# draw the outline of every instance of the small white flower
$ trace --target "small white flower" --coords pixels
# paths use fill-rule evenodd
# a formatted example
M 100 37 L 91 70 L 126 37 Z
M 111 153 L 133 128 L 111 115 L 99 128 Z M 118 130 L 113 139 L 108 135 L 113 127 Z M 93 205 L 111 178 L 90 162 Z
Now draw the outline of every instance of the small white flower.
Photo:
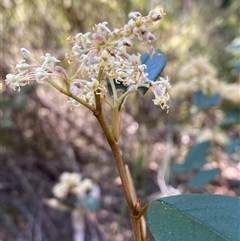
M 77 173 L 72 173 L 64 172 L 60 177 L 60 182 L 63 183 L 70 188 L 71 187 L 77 185 L 81 180 L 81 175 Z
M 43 62 L 41 66 L 42 68 L 47 70 L 51 70 L 53 69 L 56 62 L 61 62 L 54 57 L 50 55 L 52 54 L 46 53 L 44 57 L 43 55 L 41 58 L 43 61 Z
M 43 68 L 39 67 L 37 69 L 36 67 L 35 74 L 36 80 L 39 84 L 43 84 L 46 79 L 48 78 L 48 74 Z
M 81 186 L 82 184 L 82 189 L 86 191 L 85 192 L 92 189 L 93 187 L 93 183 L 91 179 L 85 179 L 83 180 Z
M 6 79 L 5 81 L 7 85 L 10 85 L 15 91 L 17 87 L 19 88 L 18 91 L 20 91 L 20 86 L 24 86 L 28 83 L 28 79 L 26 78 L 21 74 L 13 74 L 9 73 L 11 74 L 7 74 Z
M 128 22 L 124 27 L 126 29 L 130 28 L 130 29 L 135 27 L 136 25 L 136 21 L 135 20 L 131 18 Z M 133 31 L 132 30 L 132 32 L 133 32 Z
M 99 81 L 95 78 L 90 79 L 93 81 L 87 83 L 87 85 L 91 90 L 96 91 L 97 90 L 99 86 Z
M 7 74 L 6 76 L 6 80 L 10 83 L 15 82 L 19 79 L 16 75 L 9 73 L 11 74 Z
M 160 106 L 162 109 L 169 108 L 170 95 L 168 94 L 167 90 L 171 88 L 168 77 L 165 79 L 160 77 L 160 80 L 155 82 L 149 82 L 150 88 L 153 92 L 155 96 L 155 99 L 153 99 L 154 104 Z
M 83 197 L 89 192 L 93 189 L 94 185 L 92 181 L 93 180 L 88 179 L 84 179 L 83 181 L 73 188 L 73 192 L 78 198 L 82 198 Z
M 17 87 L 19 87 L 19 85 L 18 81 L 20 78 L 20 77 L 10 73 L 11 74 L 7 74 L 6 79 L 6 84 L 9 85 L 14 89 Z
M 62 199 L 66 197 L 69 191 L 69 190 L 68 186 L 64 183 L 57 183 L 53 188 L 52 190 L 53 194 L 56 198 L 58 198 Z
M 80 107 L 81 104 L 74 99 L 72 98 L 70 98 L 68 102 L 68 104 L 69 102 L 71 106 L 76 108 Z
M 96 25 L 95 26 L 96 31 L 101 33 L 105 33 L 112 34 L 111 30 L 105 26 L 109 23 L 105 21 Z
M 105 59 L 109 57 L 109 54 L 107 50 L 105 48 L 101 53 L 101 58 Z
M 165 13 L 161 10 L 158 12 L 154 11 L 156 10 L 152 10 L 150 11 L 148 16 L 154 21 L 156 21 L 162 19 L 164 17 Z
M 31 66 L 25 61 L 27 60 L 21 60 L 16 66 L 16 68 L 19 72 L 26 71 L 26 69 L 27 69 Z
M 95 105 L 95 98 L 93 92 L 88 92 L 84 97 L 83 99 L 88 103 L 93 106 Z

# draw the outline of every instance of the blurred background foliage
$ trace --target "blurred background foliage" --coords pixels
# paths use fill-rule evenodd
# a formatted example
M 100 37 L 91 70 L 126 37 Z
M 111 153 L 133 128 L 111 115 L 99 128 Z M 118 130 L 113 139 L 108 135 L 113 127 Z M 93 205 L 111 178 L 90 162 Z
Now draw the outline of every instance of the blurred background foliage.
M 58 212 L 43 204 L 42 199 L 51 196 L 51 188 L 63 171 L 73 171 L 80 172 L 98 182 L 102 189 L 102 204 L 92 225 L 97 226 L 109 235 L 107 240 L 131 240 L 130 225 L 124 211 L 122 192 L 109 148 L 93 116 L 84 107 L 72 110 L 66 98 L 47 86 L 39 86 L 33 85 L 22 88 L 20 92 L 15 92 L 4 85 L 4 80 L 11 67 L 21 59 L 19 48 L 26 47 L 38 58 L 48 52 L 60 59 L 63 67 L 66 67 L 65 53 L 69 51 L 66 38 L 79 32 L 91 31 L 95 23 L 108 21 L 110 28 L 123 26 L 127 20 L 127 16 L 130 11 L 138 11 L 145 15 L 152 9 L 164 8 L 166 15 L 162 22 L 152 26 L 157 39 L 154 46 L 160 49 L 169 59 L 162 76 L 170 76 L 172 87 L 172 106 L 168 115 L 152 104 L 152 97 L 148 92 L 144 97 L 137 95 L 129 99 L 123 119 L 121 144 L 124 158 L 132 170 L 139 196 L 143 200 L 159 196 L 159 188 L 164 195 L 164 185 L 183 192 L 203 192 L 224 194 L 234 196 L 239 195 L 239 102 L 240 95 L 239 84 L 239 52 L 240 39 L 239 24 L 239 2 L 232 0 L 197 1 L 189 0 L 180 1 L 146 0 L 78 0 L 54 0 L 50 1 L 40 0 L 4 0 L 0 2 L 1 20 L 1 104 L 0 108 L 1 120 L 1 167 L 0 171 L 1 191 L 0 235 L 3 240 L 71 240 L 70 214 Z M 208 163 L 203 167 L 216 170 L 214 179 L 197 188 L 190 187 L 186 184 L 195 175 L 196 170 L 186 168 L 183 174 L 171 171 L 171 163 L 178 165 L 184 161 L 190 147 L 205 141 L 211 141 L 211 147 L 207 153 Z M 222 101 L 213 98 L 213 104 L 204 105 L 200 102 L 218 93 Z M 134 51 L 146 52 L 149 47 L 145 45 L 135 45 Z

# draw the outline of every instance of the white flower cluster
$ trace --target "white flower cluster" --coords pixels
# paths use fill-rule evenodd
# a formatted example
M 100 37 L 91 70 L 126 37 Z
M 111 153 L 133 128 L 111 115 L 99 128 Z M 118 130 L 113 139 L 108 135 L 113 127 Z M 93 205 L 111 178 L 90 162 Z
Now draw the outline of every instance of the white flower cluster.
M 140 86 L 151 87 L 155 95 L 154 104 L 158 105 L 164 108 L 168 107 L 169 96 L 167 90 L 169 86 L 168 79 L 154 82 L 148 79 L 148 74 L 144 72 L 146 66 L 140 62 L 140 54 L 136 55 L 132 55 L 128 54 L 127 49 L 133 45 L 132 41 L 135 37 L 140 41 L 146 43 L 151 43 L 155 41 L 155 37 L 149 30 L 149 25 L 156 21 L 161 20 L 164 16 L 163 11 L 157 12 L 152 9 L 147 16 L 143 16 L 138 12 L 131 12 L 129 15 L 129 20 L 127 24 L 121 28 L 111 31 L 107 26 L 108 22 L 104 22 L 94 25 L 93 32 L 81 33 L 76 34 L 75 37 L 69 37 L 68 40 L 72 46 L 72 52 L 66 55 L 69 63 L 75 62 L 78 65 L 76 73 L 70 78 L 67 77 L 65 70 L 54 64 L 60 61 L 49 54 L 44 55 L 40 64 L 33 58 L 29 51 L 23 48 L 21 50 L 24 60 L 20 61 L 12 70 L 12 73 L 7 75 L 5 82 L 15 88 L 28 84 L 31 80 L 35 80 L 39 83 L 43 83 L 45 80 L 54 79 L 51 77 L 57 77 L 63 80 L 65 92 L 71 97 L 70 101 L 73 106 L 79 106 L 79 99 L 92 106 L 95 106 L 95 95 L 106 96 L 107 84 L 111 83 L 112 89 L 117 84 L 125 86 L 129 92 L 136 91 Z M 114 102 L 118 97 L 115 90 Z
M 57 76 L 61 78 L 62 78 L 62 75 L 58 71 L 54 69 L 55 65 L 55 63 L 60 62 L 59 60 L 52 56 L 48 53 L 46 53 L 46 55 L 41 57 L 42 61 L 40 63 L 35 59 L 34 58 L 28 50 L 24 48 L 21 48 L 20 52 L 22 55 L 24 59 L 19 62 L 15 67 L 13 67 L 11 73 L 6 76 L 6 84 L 10 85 L 13 89 L 19 88 L 20 91 L 20 86 L 25 86 L 23 85 L 29 84 L 30 81 L 35 80 L 40 84 L 44 83 L 44 79 L 45 80 L 51 76 Z
M 100 23 L 95 25 L 93 33 L 88 32 L 84 34 L 80 33 L 76 34 L 75 37 L 69 37 L 68 39 L 72 46 L 72 53 L 67 55 L 69 64 L 75 61 L 79 62 L 79 67 L 77 71 L 77 78 L 72 79 L 71 90 L 73 95 L 77 95 L 77 96 L 91 104 L 94 104 L 94 95 L 89 93 L 91 93 L 90 88 L 94 91 L 98 90 L 99 95 L 106 87 L 106 82 L 111 80 L 118 84 L 121 84 L 128 88 L 129 91 L 136 91 L 139 86 L 151 83 L 147 75 L 144 71 L 146 67 L 140 60 L 140 55 L 129 55 L 126 50 L 133 45 L 132 40 L 136 37 L 143 42 L 150 43 L 155 41 L 155 37 L 149 30 L 148 26 L 154 22 L 163 18 L 164 14 L 163 12 L 158 12 L 151 10 L 147 16 L 142 17 L 139 12 L 131 12 L 129 15 L 130 20 L 128 22 L 123 28 L 111 30 L 107 27 L 107 22 Z M 168 106 L 169 96 L 166 92 L 165 83 L 162 85 L 163 80 L 152 84 L 155 96 L 154 103 L 163 107 L 164 108 Z M 90 80 L 89 82 L 84 79 L 81 79 L 87 76 Z M 77 105 L 76 101 L 72 100 L 72 103 Z
M 56 198 L 63 199 L 69 194 L 73 195 L 80 199 L 86 195 L 86 193 L 92 191 L 92 190 L 94 187 L 94 183 L 89 179 L 82 179 L 81 174 L 76 173 L 72 173 L 64 172 L 60 177 L 60 182 L 56 184 L 53 188 L 53 194 Z
M 191 95 L 199 89 L 203 90 L 204 94 L 209 95 L 219 93 L 222 97 L 222 98 L 230 101 L 239 105 L 240 101 L 240 96 L 239 91 L 240 87 L 239 83 L 229 83 L 222 81 L 217 78 L 217 72 L 213 65 L 210 64 L 209 61 L 203 58 L 195 58 L 188 63 L 181 67 L 178 76 L 181 81 L 178 82 L 172 86 L 170 94 L 172 99 L 183 98 Z
M 155 96 L 155 99 L 153 99 L 154 104 L 157 105 L 161 106 L 162 109 L 168 108 L 168 104 L 170 100 L 170 96 L 167 91 L 167 90 L 171 88 L 168 77 L 165 79 L 160 77 L 160 80 L 155 82 L 150 82 L 150 86 Z

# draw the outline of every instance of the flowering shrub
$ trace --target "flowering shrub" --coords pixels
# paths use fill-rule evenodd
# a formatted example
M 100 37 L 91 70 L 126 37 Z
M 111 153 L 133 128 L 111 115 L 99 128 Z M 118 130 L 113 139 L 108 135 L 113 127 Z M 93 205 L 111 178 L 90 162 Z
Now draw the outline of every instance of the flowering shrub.
M 235 104 L 237 104 L 240 102 L 239 87 L 239 83 L 230 83 L 224 82 L 219 80 L 217 76 L 217 71 L 206 59 L 202 58 L 198 58 L 191 60 L 186 64 L 181 67 L 178 74 L 179 81 L 175 84 L 173 86 L 171 90 L 171 98 L 174 99 L 187 97 L 193 95 L 193 93 L 200 89 L 207 95 L 216 94 L 216 93 L 220 94 L 223 99 L 230 101 Z
M 68 41 L 72 47 L 72 51 L 66 55 L 69 64 L 75 64 L 77 70 L 72 74 L 58 64 L 60 60 L 48 53 L 39 59 L 34 57 L 31 52 L 24 48 L 20 51 L 23 57 L 21 61 L 13 67 L 11 73 L 6 76 L 6 84 L 14 89 L 18 89 L 34 81 L 40 84 L 49 83 L 61 93 L 69 97 L 70 104 L 75 107 L 82 105 L 88 108 L 95 116 L 103 130 L 113 154 L 122 184 L 132 223 L 134 241 L 147 241 L 146 225 L 144 215 L 145 213 L 147 217 L 147 223 L 156 240 L 181 240 L 201 240 L 205 237 L 211 237 L 215 240 L 231 239 L 237 235 L 235 229 L 224 224 L 219 229 L 218 222 L 214 222 L 226 217 L 224 212 L 225 208 L 229 208 L 229 213 L 227 217 L 237 224 L 235 213 L 233 208 L 239 205 L 238 200 L 224 197 L 214 197 L 214 203 L 212 195 L 199 197 L 192 195 L 181 195 L 153 201 L 142 207 L 140 201 L 137 197 L 129 169 L 124 165 L 119 145 L 121 115 L 126 98 L 131 94 L 137 91 L 144 93 L 149 89 L 154 93 L 153 103 L 168 111 L 170 99 L 169 91 L 170 87 L 169 78 L 157 78 L 164 66 L 159 61 L 151 62 L 151 58 L 157 61 L 162 54 L 150 46 L 147 56 L 150 61 L 152 68 L 148 69 L 149 63 L 141 60 L 147 55 L 129 54 L 129 48 L 133 46 L 133 40 L 137 39 L 144 44 L 150 44 L 157 38 L 149 31 L 149 26 L 164 17 L 163 11 L 156 12 L 152 10 L 146 17 L 137 12 L 130 12 L 128 23 L 121 28 L 112 30 L 107 27 L 107 22 L 100 23 L 94 26 L 93 32 L 79 33 L 73 37 L 69 37 Z M 93 183 L 89 179 L 81 180 L 81 175 L 65 173 L 60 177 L 60 181 L 53 189 L 53 193 L 57 199 L 62 200 L 70 194 L 75 196 L 85 204 L 87 204 L 84 199 L 88 190 L 94 191 Z M 102 107 L 103 103 L 111 108 L 112 119 L 110 124 L 106 121 L 106 117 Z M 212 210 L 214 204 L 218 203 L 217 210 L 206 216 L 203 210 Z M 205 85 L 208 77 L 202 82 L 196 79 L 196 86 L 202 85 L 208 89 Z M 191 231 L 189 237 L 188 226 L 193 227 L 196 232 Z M 214 74 L 210 67 L 206 74 Z M 172 221 L 176 222 L 176 226 L 170 227 Z M 60 208 L 64 208 L 64 203 L 60 202 Z M 151 70 L 157 69 L 153 76 Z M 47 204 L 54 206 L 55 201 Z M 182 223 L 185 229 L 181 228 Z M 192 75 L 197 74 L 193 71 Z M 201 203 L 201 209 L 198 208 Z
M 99 203 L 100 195 L 100 189 L 98 185 L 94 183 L 91 179 L 82 179 L 81 174 L 77 173 L 71 173 L 65 172 L 60 175 L 59 182 L 53 187 L 52 191 L 54 198 L 50 199 L 46 199 L 45 202 L 50 206 L 61 209 L 68 210 L 79 208 L 83 208 L 87 209 L 94 210 L 98 207 Z M 74 202 L 68 202 L 67 199 L 69 196 L 74 198 Z
M 85 231 L 84 212 L 87 210 L 95 211 L 98 208 L 100 200 L 100 187 L 96 184 L 90 179 L 83 179 L 80 173 L 73 173 L 65 172 L 61 174 L 59 182 L 54 186 L 52 190 L 54 198 L 46 199 L 44 201 L 47 205 L 53 208 L 61 210 L 66 211 L 70 210 L 71 212 L 73 232 L 74 241 L 85 241 Z M 71 201 L 67 201 L 69 196 Z M 71 199 L 72 196 L 73 202 Z
M 76 63 L 77 69 L 72 76 L 64 69 L 58 65 L 60 61 L 49 53 L 47 53 L 38 60 L 26 48 L 21 48 L 21 53 L 24 59 L 13 67 L 11 73 L 6 76 L 6 84 L 10 86 L 14 89 L 18 89 L 34 81 L 40 84 L 48 83 L 64 94 L 70 97 L 70 103 L 75 107 L 83 105 L 93 112 L 100 124 L 105 134 L 113 153 L 122 183 L 127 202 L 131 215 L 135 240 L 139 241 L 146 238 L 145 222 L 142 216 L 146 209 L 141 210 L 140 204 L 136 197 L 135 190 L 132 184 L 130 172 L 126 172 L 122 159 L 120 149 L 118 145 L 121 114 L 126 98 L 132 93 L 146 89 L 151 89 L 154 95 L 153 103 L 159 106 L 163 109 L 168 109 L 170 98 L 168 91 L 170 87 L 169 79 L 160 78 L 156 80 L 164 66 L 156 67 L 160 70 L 150 80 L 147 70 L 147 65 L 142 63 L 140 54 L 135 55 L 128 53 L 129 48 L 133 46 L 133 40 L 136 39 L 145 44 L 150 44 L 155 40 L 155 36 L 149 31 L 149 26 L 155 22 L 161 20 L 164 16 L 163 11 L 156 12 L 152 10 L 146 17 L 137 12 L 130 12 L 128 23 L 121 28 L 115 28 L 112 32 L 107 26 L 107 22 L 100 23 L 95 25 L 92 32 L 80 33 L 68 38 L 68 42 L 72 45 L 72 51 L 66 55 L 69 64 Z M 82 187 L 83 183 L 79 186 L 74 182 L 79 181 L 80 176 L 73 176 L 66 178 L 66 174 L 61 177 L 61 182 L 54 187 L 53 191 L 55 196 L 59 198 L 64 198 L 69 192 L 76 195 Z M 107 122 L 102 110 L 102 103 L 106 103 L 112 109 L 112 118 L 111 129 Z M 148 55 L 146 59 L 163 55 L 150 46 Z
M 77 63 L 77 71 L 70 77 L 66 70 L 56 64 L 61 62 L 49 53 L 41 57 L 41 61 L 35 59 L 28 49 L 22 48 L 20 52 L 24 59 L 13 67 L 11 73 L 6 76 L 6 83 L 15 89 L 30 83 L 35 80 L 40 84 L 48 82 L 60 91 L 70 97 L 70 102 L 75 108 L 81 104 L 93 110 L 96 106 L 95 99 L 95 95 L 99 95 L 103 101 L 112 107 L 120 104 L 123 99 L 133 92 L 137 91 L 141 87 L 145 87 L 149 88 L 153 91 L 155 98 L 153 101 L 155 105 L 160 105 L 163 109 L 168 108 L 170 98 L 168 92 L 170 87 L 169 80 L 161 78 L 157 81 L 153 82 L 144 71 L 147 65 L 142 64 L 140 59 L 141 55 L 128 54 L 127 50 L 133 45 L 133 41 L 136 37 L 142 43 L 149 44 L 155 41 L 155 36 L 150 32 L 149 27 L 153 22 L 161 20 L 165 14 L 162 12 L 149 11 L 149 15 L 142 17 L 140 13 L 134 11 L 128 15 L 130 19 L 124 27 L 111 31 L 107 26 L 107 22 L 96 24 L 93 29 L 95 32 L 79 33 L 68 38 L 68 42 L 72 45 L 72 52 L 66 55 L 69 64 Z M 113 103 L 107 96 L 107 84 L 110 83 L 113 93 Z M 120 84 L 127 88 L 125 93 L 119 96 L 116 90 Z M 152 57 L 154 50 L 151 46 L 149 52 Z
M 69 193 L 81 198 L 87 191 L 91 191 L 93 188 L 93 182 L 89 179 L 87 179 L 81 180 L 81 175 L 76 173 L 63 173 L 60 177 L 60 182 L 56 184 L 53 188 L 53 193 L 56 198 L 60 198 L 61 199 L 67 196 L 68 194 Z

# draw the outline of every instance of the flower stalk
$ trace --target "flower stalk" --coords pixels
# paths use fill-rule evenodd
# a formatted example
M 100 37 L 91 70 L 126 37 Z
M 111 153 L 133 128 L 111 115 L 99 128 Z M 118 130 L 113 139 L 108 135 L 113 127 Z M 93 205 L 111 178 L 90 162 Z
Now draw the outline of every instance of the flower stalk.
M 110 146 L 112 151 L 121 181 L 129 211 L 131 217 L 132 227 L 133 227 L 134 239 L 136 241 L 143 241 L 141 238 L 140 226 L 140 222 L 139 218 L 135 217 L 134 212 L 135 208 L 135 204 L 133 202 L 130 187 L 128 182 L 127 173 L 126 175 L 124 164 L 121 155 L 120 149 L 118 143 L 113 134 L 110 130 L 108 125 L 103 115 L 102 111 L 95 113 L 95 115 L 99 122 L 102 128 Z
M 170 87 L 169 80 L 161 78 L 157 81 L 149 79 L 146 70 L 147 66 L 141 63 L 140 54 L 134 55 L 129 54 L 127 50 L 133 46 L 132 40 L 136 39 L 146 44 L 150 44 L 155 41 L 155 37 L 149 30 L 149 26 L 155 22 L 161 20 L 165 15 L 163 11 L 158 11 L 151 10 L 147 16 L 143 16 L 138 12 L 131 12 L 129 15 L 129 22 L 119 29 L 115 28 L 112 32 L 107 26 L 107 21 L 94 25 L 94 32 L 79 33 L 74 36 L 67 39 L 72 47 L 71 52 L 66 55 L 69 64 L 75 62 L 77 65 L 77 71 L 69 78 L 65 70 L 56 63 L 61 62 L 56 58 L 48 53 L 41 57 L 39 61 L 34 58 L 30 52 L 23 47 L 21 51 L 23 58 L 12 70 L 6 77 L 6 84 L 10 85 L 13 89 L 19 89 L 23 86 L 35 81 L 40 84 L 48 83 L 60 92 L 70 98 L 69 102 L 74 107 L 84 106 L 91 110 L 97 119 L 105 135 L 113 154 L 121 181 L 132 222 L 133 232 L 135 241 L 146 241 L 146 232 L 145 221 L 143 215 L 147 208 L 146 204 L 142 209 L 140 205 L 140 200 L 137 200 L 136 193 L 129 170 L 125 168 L 119 145 L 121 119 L 124 104 L 128 96 L 137 91 L 142 87 L 150 89 L 154 95 L 153 103 L 159 106 L 163 109 L 168 109 L 170 96 L 169 98 L 168 90 Z M 109 105 L 112 116 L 111 126 L 107 123 L 102 106 L 103 103 Z M 149 51 L 149 56 L 152 57 L 153 47 Z

